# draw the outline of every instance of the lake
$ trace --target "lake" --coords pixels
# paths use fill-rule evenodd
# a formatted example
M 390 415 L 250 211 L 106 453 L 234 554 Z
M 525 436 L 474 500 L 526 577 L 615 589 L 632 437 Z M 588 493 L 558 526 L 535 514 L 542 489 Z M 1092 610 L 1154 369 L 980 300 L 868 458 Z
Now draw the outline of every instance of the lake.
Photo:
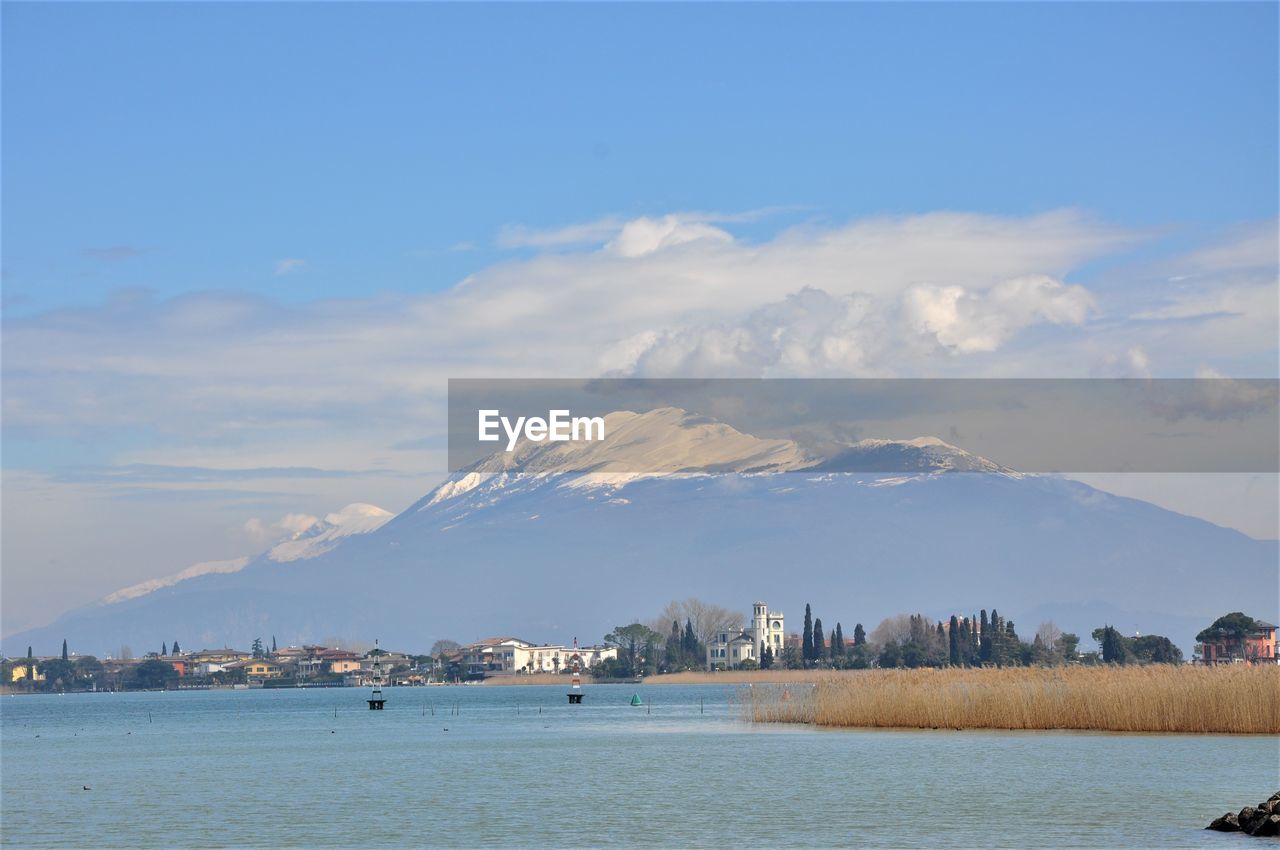
M 1202 830 L 1212 817 L 1259 802 L 1280 788 L 1280 737 L 843 730 L 748 723 L 740 706 L 744 686 L 587 685 L 585 705 L 567 706 L 564 685 L 516 687 L 471 686 L 388 689 L 386 711 L 368 712 L 365 689 L 299 689 L 0 697 L 0 834 L 6 847 L 388 847 L 569 846 L 940 847 L 1263 847 L 1266 840 Z M 628 704 L 637 692 L 647 705 Z

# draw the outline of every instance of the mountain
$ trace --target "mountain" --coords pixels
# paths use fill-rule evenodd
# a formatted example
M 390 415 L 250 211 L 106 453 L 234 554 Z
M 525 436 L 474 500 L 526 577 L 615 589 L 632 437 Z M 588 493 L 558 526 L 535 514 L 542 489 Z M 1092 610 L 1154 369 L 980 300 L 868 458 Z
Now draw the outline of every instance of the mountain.
M 1028 637 L 1042 618 L 1083 636 L 1107 621 L 1126 632 L 1167 633 L 1188 653 L 1196 630 L 1224 612 L 1240 610 L 1274 622 L 1280 602 L 1279 545 L 1064 479 L 1018 473 L 936 439 L 862 440 L 820 457 L 785 439 L 759 439 L 707 418 L 668 408 L 640 414 L 619 411 L 606 419 L 608 440 L 592 444 L 521 444 L 459 472 L 393 519 L 372 506 L 355 506 L 233 570 L 212 570 L 69 613 L 51 625 L 4 639 L 6 651 L 53 651 L 65 636 L 75 651 L 105 653 L 125 643 L 138 649 L 176 638 L 185 646 L 247 645 L 257 636 L 295 644 L 340 636 L 424 651 L 437 637 L 468 641 L 490 633 L 514 634 L 539 642 L 598 639 L 617 624 L 652 618 L 670 599 L 694 596 L 745 610 L 756 598 L 784 611 L 797 632 L 806 601 L 827 624 L 871 628 L 884 616 L 910 611 L 941 617 L 995 606 Z

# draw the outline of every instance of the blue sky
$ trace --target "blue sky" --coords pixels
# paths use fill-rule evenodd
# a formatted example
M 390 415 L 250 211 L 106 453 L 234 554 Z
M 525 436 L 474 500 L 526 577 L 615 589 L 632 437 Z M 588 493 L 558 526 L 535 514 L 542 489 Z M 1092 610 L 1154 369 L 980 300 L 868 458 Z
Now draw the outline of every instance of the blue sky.
M 204 562 L 244 558 L 353 501 L 401 511 L 441 478 L 446 378 L 595 375 L 1052 377 L 1209 375 L 1276 377 L 1279 96 L 1277 4 L 430 4 L 3 3 L 3 615 L 8 633 L 123 587 Z M 1275 477 L 1242 482 L 1106 484 L 1264 537 L 1277 535 Z
M 288 300 L 334 294 L 441 289 L 508 254 L 494 247 L 494 235 L 507 224 L 562 225 L 608 215 L 791 208 L 756 225 L 950 209 L 1010 215 L 1074 206 L 1113 222 L 1166 227 L 1214 226 L 1275 215 L 1277 178 L 1276 4 L 819 5 L 585 5 L 7 4 L 4 11 L 5 293 L 11 315 L 104 298 L 113 288 L 142 286 L 163 294 L 217 288 L 245 289 Z M 278 261 L 305 257 L 305 274 L 276 275 Z

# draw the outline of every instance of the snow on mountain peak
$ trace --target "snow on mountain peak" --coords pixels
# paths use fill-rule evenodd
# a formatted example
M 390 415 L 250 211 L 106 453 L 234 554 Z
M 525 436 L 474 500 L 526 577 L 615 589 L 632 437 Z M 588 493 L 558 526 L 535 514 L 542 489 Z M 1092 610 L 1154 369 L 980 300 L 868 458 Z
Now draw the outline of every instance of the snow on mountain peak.
M 266 555 L 275 562 L 286 562 L 311 558 L 329 551 L 342 539 L 352 535 L 369 533 L 380 527 L 393 517 L 392 513 L 371 504 L 353 503 L 336 512 L 332 512 L 292 538 L 276 545 Z
M 501 489 L 515 479 L 571 472 L 559 485 L 572 488 L 620 487 L 636 479 L 659 476 L 735 473 L 772 473 L 798 471 L 924 472 L 975 471 L 1010 473 L 1006 468 L 929 435 L 909 440 L 867 439 L 841 446 L 833 455 L 817 456 L 789 439 L 762 439 L 739 431 L 722 422 L 675 407 L 664 407 L 645 412 L 619 411 L 605 415 L 605 439 L 587 442 L 535 442 L 522 438 L 511 452 L 495 452 L 444 481 L 420 506 L 419 511 L 483 487 L 487 490 Z
M 160 589 L 174 585 L 185 580 L 208 574 L 237 572 L 245 567 L 249 562 L 248 556 L 239 558 L 198 563 L 171 575 L 141 582 L 113 592 L 103 597 L 101 601 L 104 605 L 121 602 L 148 594 Z

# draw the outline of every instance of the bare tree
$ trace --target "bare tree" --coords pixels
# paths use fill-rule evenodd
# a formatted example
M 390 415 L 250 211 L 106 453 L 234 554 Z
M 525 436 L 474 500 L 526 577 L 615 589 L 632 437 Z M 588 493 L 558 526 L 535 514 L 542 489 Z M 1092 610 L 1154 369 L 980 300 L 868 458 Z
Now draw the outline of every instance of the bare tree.
M 912 640 L 912 616 L 908 614 L 899 614 L 884 619 L 872 631 L 868 637 L 868 642 L 878 648 L 893 644 L 904 645 Z
M 709 644 L 720 631 L 740 631 L 745 616 L 740 612 L 692 597 L 686 599 L 668 603 L 658 617 L 649 623 L 650 628 L 664 636 L 669 633 L 673 621 L 678 622 L 682 628 L 686 622 L 690 622 L 699 641 Z
M 1059 645 L 1063 633 L 1052 620 L 1048 620 L 1041 623 L 1038 628 L 1036 635 L 1045 649 L 1051 651 L 1056 651 Z
M 430 650 L 431 657 L 437 659 L 460 648 L 460 644 L 455 641 L 447 639 L 438 639 L 432 646 Z

